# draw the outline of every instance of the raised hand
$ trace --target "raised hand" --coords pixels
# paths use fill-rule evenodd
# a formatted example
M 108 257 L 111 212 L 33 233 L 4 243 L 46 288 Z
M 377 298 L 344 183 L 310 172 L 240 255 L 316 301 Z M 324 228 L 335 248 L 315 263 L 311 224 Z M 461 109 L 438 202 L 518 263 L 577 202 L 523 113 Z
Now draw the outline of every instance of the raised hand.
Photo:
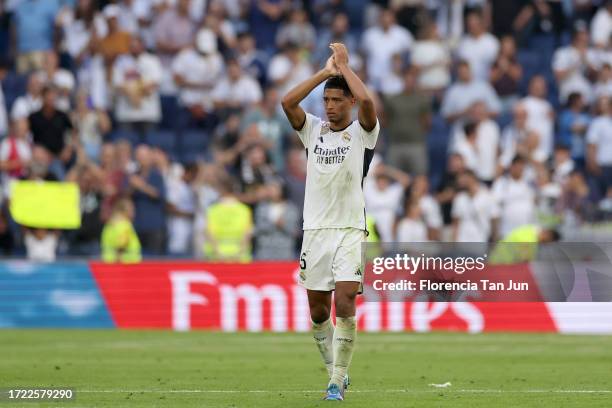
M 349 59 L 348 51 L 345 45 L 341 43 L 333 43 L 329 45 L 333 52 L 333 56 L 335 64 L 338 68 L 343 67 L 348 65 Z
M 334 60 L 334 56 L 333 55 L 328 58 L 328 59 L 325 65 L 325 69 L 331 77 L 332 76 L 339 75 L 338 68 Z

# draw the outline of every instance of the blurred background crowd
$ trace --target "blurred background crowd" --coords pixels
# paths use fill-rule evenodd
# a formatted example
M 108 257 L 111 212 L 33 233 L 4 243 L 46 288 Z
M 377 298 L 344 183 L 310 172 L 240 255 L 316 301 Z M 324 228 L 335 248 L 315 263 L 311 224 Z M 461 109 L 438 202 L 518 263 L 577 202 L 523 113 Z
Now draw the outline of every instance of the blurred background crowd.
M 100 256 L 102 239 L 113 239 L 112 231 L 102 237 L 103 227 L 117 217 L 129 220 L 125 240 L 135 236 L 144 256 L 201 257 L 213 260 L 294 259 L 300 244 L 306 163 L 305 151 L 282 113 L 279 100 L 286 91 L 321 68 L 330 54 L 329 42 L 342 42 L 349 48 L 351 66 L 375 93 L 382 130 L 375 159 L 364 187 L 372 239 L 384 241 L 497 241 L 519 226 L 535 224 L 572 231 L 587 225 L 605 227 L 612 210 L 612 1 L 600 0 L 223 0 L 0 0 L 0 166 L 2 185 L 0 196 L 0 250 L 5 255 L 51 260 L 58 256 Z M 79 230 L 66 231 L 22 228 L 9 216 L 10 184 L 17 179 L 77 182 L 80 188 L 82 224 Z M 302 103 L 305 110 L 324 118 L 321 86 Z

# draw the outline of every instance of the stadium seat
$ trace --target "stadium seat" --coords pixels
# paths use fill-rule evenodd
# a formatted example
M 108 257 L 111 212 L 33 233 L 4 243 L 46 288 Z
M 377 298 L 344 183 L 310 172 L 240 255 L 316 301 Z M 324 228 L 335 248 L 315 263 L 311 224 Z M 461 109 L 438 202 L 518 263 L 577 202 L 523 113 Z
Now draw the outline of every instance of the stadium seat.
M 170 154 L 174 151 L 174 147 L 177 136 L 176 132 L 172 130 L 164 129 L 159 129 L 151 132 L 147 135 L 147 139 L 150 144 L 159 148 Z

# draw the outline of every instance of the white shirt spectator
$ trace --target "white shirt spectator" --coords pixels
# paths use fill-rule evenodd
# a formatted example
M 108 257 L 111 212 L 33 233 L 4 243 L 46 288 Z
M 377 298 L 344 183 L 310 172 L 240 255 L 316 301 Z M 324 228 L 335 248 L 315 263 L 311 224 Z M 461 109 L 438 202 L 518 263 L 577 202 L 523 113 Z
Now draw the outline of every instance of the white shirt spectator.
M 56 258 L 56 251 L 58 244 L 58 236 L 54 233 L 48 231 L 42 239 L 37 239 L 32 233 L 28 232 L 25 235 L 24 242 L 26 249 L 28 259 L 32 261 L 41 262 L 53 262 Z
M 58 68 L 53 75 L 53 78 L 49 78 L 45 72 L 41 72 L 41 76 L 45 82 L 51 82 L 54 86 L 60 90 L 60 92 L 57 97 L 56 104 L 56 108 L 64 112 L 69 112 L 71 108 L 70 96 L 73 92 L 75 87 L 75 79 L 73 74 L 69 71 L 62 68 Z
M 234 104 L 238 104 L 244 107 L 255 104 L 261 101 L 262 97 L 261 87 L 257 81 L 248 75 L 242 74 L 238 80 L 232 81 L 227 75 L 222 79 L 213 90 L 213 98 L 215 102 L 221 102 Z
M 593 44 L 599 47 L 603 48 L 607 46 L 611 36 L 612 36 L 612 15 L 609 10 L 609 9 L 605 7 L 601 7 L 598 11 L 593 18 L 591 22 L 591 40 Z
M 427 242 L 428 240 L 427 225 L 421 220 L 417 220 L 409 218 L 404 218 L 399 221 L 397 226 L 396 235 L 396 241 L 404 243 Z
M 375 89 L 380 89 L 382 79 L 390 73 L 392 68 L 391 61 L 394 54 L 400 54 L 409 51 L 413 42 L 413 38 L 409 31 L 398 25 L 393 25 L 386 32 L 379 26 L 374 26 L 369 28 L 364 32 L 362 46 L 367 58 L 366 62 L 368 71 L 369 79 Z
M 457 242 L 487 242 L 491 233 L 492 220 L 499 217 L 499 209 L 496 201 L 494 197 L 483 184 L 472 198 L 467 192 L 460 192 L 453 201 L 452 208 L 452 217 L 458 220 L 458 229 Z
M 526 125 L 527 129 L 538 134 L 539 139 L 539 143 L 536 156 L 543 161 L 549 158 L 552 152 L 554 139 L 554 120 L 553 109 L 551 105 L 547 100 L 531 96 L 527 96 L 520 101 L 527 112 L 527 121 Z
M 113 83 L 115 87 L 125 86 L 128 87 L 141 87 L 144 85 L 154 84 L 158 87 L 162 78 L 162 69 L 160 61 L 158 57 L 152 54 L 146 53 L 142 53 L 137 56 L 130 54 L 121 55 L 116 61 L 113 68 Z M 118 91 L 115 107 L 115 115 L 118 121 L 123 122 L 143 121 L 152 122 L 157 122 L 161 119 L 160 97 L 157 87 L 153 92 L 141 98 L 140 103 L 136 105 L 130 102 L 129 98 Z
M 467 167 L 475 173 L 479 179 L 489 181 L 494 178 L 498 161 L 498 154 L 500 139 L 500 132 L 498 124 L 491 120 L 486 120 L 478 124 L 475 146 L 468 142 L 462 127 L 458 127 L 453 138 L 453 146 L 452 151 L 459 153 L 464 159 Z
M 535 220 L 535 192 L 532 186 L 523 178 L 517 180 L 509 176 L 503 176 L 494 183 L 492 187 L 492 192 L 497 200 L 500 211 L 500 230 L 501 236 L 505 236 L 514 229 L 520 226 L 533 223 Z
M 11 119 L 14 120 L 24 119 L 28 117 L 31 113 L 35 112 L 41 109 L 42 105 L 42 99 L 39 97 L 34 97 L 30 94 L 26 94 L 19 97 L 14 101 L 11 111 Z
M 595 145 L 597 149 L 596 156 L 596 162 L 601 166 L 612 166 L 612 116 L 609 115 L 605 116 L 600 116 L 594 119 L 587 130 L 586 139 L 587 143 L 590 144 Z
M 290 59 L 285 54 L 278 54 L 272 58 L 268 67 L 268 76 L 271 81 L 278 81 L 284 78 L 287 78 L 282 84 L 279 89 L 279 93 L 282 95 L 286 94 L 289 90 L 312 75 L 313 71 L 310 64 L 302 60 L 298 63 L 294 65 Z
M 180 87 L 179 99 L 183 106 L 201 105 L 208 109 L 212 109 L 212 90 L 219 79 L 223 69 L 223 58 L 217 53 L 205 56 L 199 53 L 194 48 L 189 48 L 180 52 L 174 60 L 172 64 L 172 69 L 173 73 L 179 75 L 189 82 L 199 84 L 199 87 Z
M 488 82 L 475 80 L 468 83 L 462 82 L 456 82 L 449 87 L 444 97 L 441 108 L 441 112 L 445 117 L 466 111 L 472 105 L 476 102 L 481 101 L 485 102 L 489 112 L 499 112 L 501 107 L 500 101 L 494 90 Z
M 442 215 L 439 204 L 431 195 L 426 195 L 421 197 L 419 201 L 419 206 L 423 220 L 427 228 L 435 229 L 439 229 L 443 226 L 443 222 Z
M 594 94 L 596 99 L 598 99 L 602 97 L 608 97 L 608 98 L 612 97 L 612 79 L 609 79 L 605 81 L 600 81 L 595 84 L 594 89 Z
M 188 218 L 168 215 L 168 249 L 171 254 L 185 254 L 189 252 L 193 241 L 192 237 L 193 233 L 193 220 Z M 183 212 L 195 214 L 196 204 L 196 196 L 194 192 L 186 182 L 177 177 L 167 184 L 167 201 Z
M 572 46 L 569 46 L 558 49 L 553 56 L 552 67 L 554 71 L 561 71 L 570 70 L 570 73 L 559 83 L 560 101 L 564 103 L 572 92 L 578 92 L 588 101 L 592 101 L 592 91 L 591 86 L 584 74 L 587 68 L 586 64 L 582 59 L 577 49 Z
M 374 178 L 370 178 L 364 182 L 364 194 L 367 211 L 374 219 L 382 241 L 389 242 L 393 242 L 393 225 L 396 215 L 401 203 L 404 191 L 404 187 L 398 183 L 392 183 L 385 189 L 380 191 Z
M 412 64 L 423 67 L 419 72 L 417 80 L 418 86 L 424 89 L 441 89 L 446 87 L 450 82 L 450 72 L 447 64 L 450 60 L 450 55 L 448 50 L 441 41 L 428 40 L 426 41 L 417 41 L 414 45 L 411 54 L 411 60 Z
M 488 81 L 490 68 L 497 56 L 499 51 L 499 41 L 491 33 L 484 33 L 478 37 L 469 35 L 465 35 L 460 42 L 457 49 L 457 53 L 458 57 L 465 61 L 469 62 L 473 74 L 475 79 Z

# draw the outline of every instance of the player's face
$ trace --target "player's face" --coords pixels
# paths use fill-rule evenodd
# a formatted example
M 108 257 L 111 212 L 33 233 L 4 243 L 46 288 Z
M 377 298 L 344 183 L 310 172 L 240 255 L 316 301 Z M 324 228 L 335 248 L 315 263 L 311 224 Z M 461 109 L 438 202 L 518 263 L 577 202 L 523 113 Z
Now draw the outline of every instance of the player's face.
M 325 89 L 323 100 L 327 117 L 330 122 L 342 122 L 350 112 L 354 102 L 354 98 L 345 95 L 343 91 L 339 89 Z

